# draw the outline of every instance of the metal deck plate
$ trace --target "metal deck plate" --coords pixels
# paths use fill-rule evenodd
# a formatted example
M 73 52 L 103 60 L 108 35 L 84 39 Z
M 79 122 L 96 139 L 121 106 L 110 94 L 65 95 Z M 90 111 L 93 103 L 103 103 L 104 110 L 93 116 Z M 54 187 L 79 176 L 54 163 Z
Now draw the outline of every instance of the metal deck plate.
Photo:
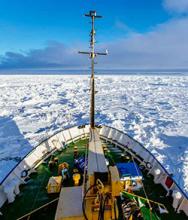
M 55 220 L 74 219 L 85 219 L 83 218 L 82 203 L 82 186 L 77 186 L 73 187 L 65 187 L 61 189 L 60 195 L 57 207 L 55 218 Z
M 105 159 L 103 150 L 101 141 L 98 133 L 95 129 L 91 129 L 90 134 L 89 148 L 88 157 L 88 174 L 94 174 L 95 172 L 106 173 L 108 172 Z

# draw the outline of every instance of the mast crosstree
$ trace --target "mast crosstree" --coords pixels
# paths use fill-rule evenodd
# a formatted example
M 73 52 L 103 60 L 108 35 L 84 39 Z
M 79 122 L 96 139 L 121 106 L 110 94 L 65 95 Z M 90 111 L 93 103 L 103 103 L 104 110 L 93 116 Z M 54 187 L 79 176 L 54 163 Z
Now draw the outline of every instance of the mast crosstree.
M 90 11 L 89 14 L 85 14 L 86 17 L 90 17 L 92 22 L 91 21 L 92 27 L 90 35 L 90 46 L 91 50 L 92 51 L 88 52 L 79 51 L 80 54 L 85 54 L 89 55 L 89 56 L 91 60 L 91 79 L 90 83 L 91 90 L 90 88 L 91 93 L 90 106 L 90 127 L 94 129 L 95 127 L 95 74 L 94 67 L 95 63 L 95 59 L 97 55 L 107 55 L 108 53 L 107 51 L 103 53 L 99 52 L 95 52 L 95 42 L 96 44 L 95 37 L 96 33 L 95 28 L 95 19 L 98 18 L 102 18 L 102 16 L 97 15 L 96 11 Z

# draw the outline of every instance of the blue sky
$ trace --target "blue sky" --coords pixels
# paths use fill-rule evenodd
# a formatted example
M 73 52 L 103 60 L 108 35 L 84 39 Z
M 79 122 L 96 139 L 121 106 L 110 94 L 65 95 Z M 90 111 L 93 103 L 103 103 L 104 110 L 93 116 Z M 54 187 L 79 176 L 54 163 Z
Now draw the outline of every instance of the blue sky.
M 188 33 L 185 29 L 188 24 L 188 19 L 187 15 L 188 9 L 188 0 L 92 0 L 18 0 L 0 0 L 0 69 L 19 68 L 27 68 L 74 67 L 81 68 L 87 66 L 87 59 L 80 58 L 75 52 L 80 49 L 87 49 L 89 37 L 88 35 L 90 28 L 88 23 L 88 19 L 83 17 L 84 13 L 92 9 L 97 10 L 98 13 L 105 17 L 97 22 L 97 35 L 98 47 L 102 50 L 107 47 L 110 53 L 109 58 L 101 58 L 101 67 L 112 68 L 165 68 L 187 68 L 188 66 L 184 56 L 188 55 L 186 54 Z M 171 51 L 179 56 L 178 60 Z M 182 58 L 179 55 L 183 53 Z

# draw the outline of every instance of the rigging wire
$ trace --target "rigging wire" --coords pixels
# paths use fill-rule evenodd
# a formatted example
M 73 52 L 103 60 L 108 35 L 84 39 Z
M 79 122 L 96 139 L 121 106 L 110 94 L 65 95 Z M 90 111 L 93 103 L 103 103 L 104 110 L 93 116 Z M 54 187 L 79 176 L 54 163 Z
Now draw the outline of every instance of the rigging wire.
M 33 204 L 31 210 L 34 209 L 34 208 L 36 204 L 39 193 L 41 190 L 40 191 L 41 188 L 44 184 L 47 174 L 45 174 L 41 182 L 40 187 L 38 187 L 38 191 L 37 191 L 35 196 L 33 200 Z
M 152 214 L 151 209 L 152 211 L 152 206 L 151 205 L 147 194 L 143 183 L 141 180 L 142 187 L 144 192 L 144 194 L 147 200 L 148 206 L 149 204 L 150 215 L 150 219 L 152 220 Z M 133 161 L 133 163 L 135 167 L 137 174 L 139 177 L 139 172 L 135 161 L 133 156 L 131 154 L 131 157 Z

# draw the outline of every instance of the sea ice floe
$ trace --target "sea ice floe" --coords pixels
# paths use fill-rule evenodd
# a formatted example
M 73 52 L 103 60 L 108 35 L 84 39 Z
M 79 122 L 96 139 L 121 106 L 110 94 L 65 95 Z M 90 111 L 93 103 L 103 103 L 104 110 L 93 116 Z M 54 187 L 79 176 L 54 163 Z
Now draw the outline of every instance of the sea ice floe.
M 97 76 L 96 82 L 97 86 L 96 103 L 96 123 L 109 125 L 126 132 L 146 146 L 170 172 L 174 174 L 174 177 L 184 191 L 188 194 L 188 118 L 187 114 L 188 104 L 188 76 L 162 76 L 130 75 L 114 76 Z M 51 76 L 16 76 L 1 76 L 0 91 L 0 180 L 4 177 L 17 162 L 17 158 L 23 157 L 28 152 L 42 139 L 46 136 L 55 132 L 59 129 L 75 125 L 89 122 L 89 76 L 60 75 Z

